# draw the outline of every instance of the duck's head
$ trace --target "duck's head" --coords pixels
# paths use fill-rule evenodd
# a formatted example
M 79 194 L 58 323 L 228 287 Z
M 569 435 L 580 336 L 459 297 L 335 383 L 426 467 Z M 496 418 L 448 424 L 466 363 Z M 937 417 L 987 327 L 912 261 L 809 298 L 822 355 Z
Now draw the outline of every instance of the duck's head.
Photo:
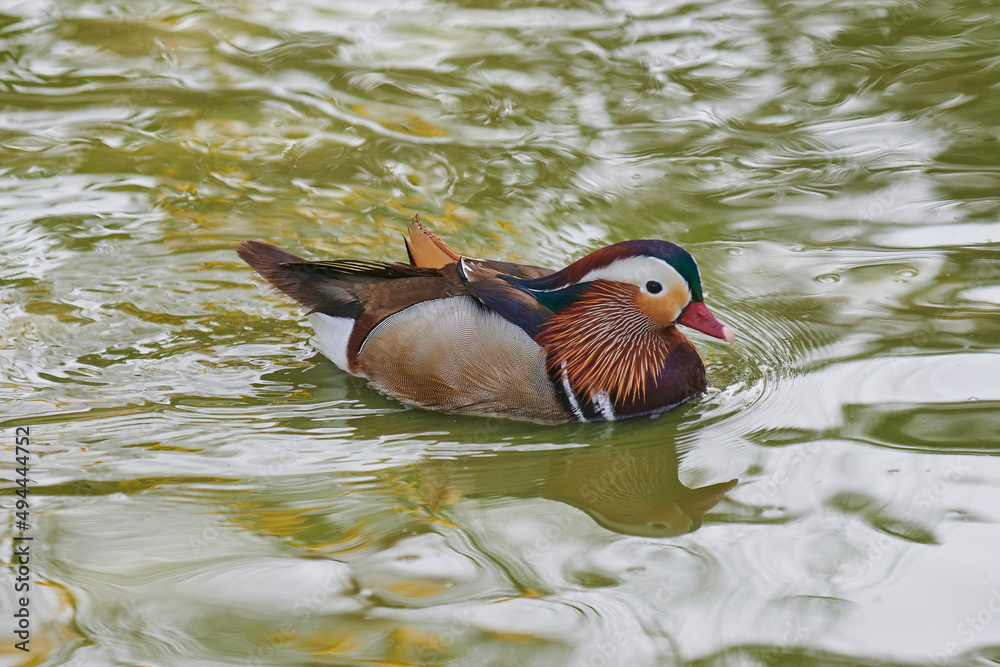
M 557 272 L 540 278 L 518 282 L 521 287 L 528 290 L 542 303 L 556 312 L 577 302 L 589 292 L 593 294 L 602 291 L 614 296 L 620 302 L 625 301 L 652 324 L 665 327 L 681 324 L 732 344 L 735 338 L 733 331 L 719 322 L 704 303 L 700 273 L 694 258 L 679 245 L 661 240 L 633 240 L 616 243 L 591 253 Z

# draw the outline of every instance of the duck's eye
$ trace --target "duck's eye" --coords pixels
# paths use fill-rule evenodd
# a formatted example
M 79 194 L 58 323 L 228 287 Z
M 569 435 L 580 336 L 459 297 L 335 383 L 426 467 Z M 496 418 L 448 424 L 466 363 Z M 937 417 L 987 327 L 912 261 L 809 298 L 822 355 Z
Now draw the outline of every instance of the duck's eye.
M 657 294 L 661 292 L 663 288 L 659 282 L 651 280 L 647 282 L 645 286 L 647 291 L 651 294 Z

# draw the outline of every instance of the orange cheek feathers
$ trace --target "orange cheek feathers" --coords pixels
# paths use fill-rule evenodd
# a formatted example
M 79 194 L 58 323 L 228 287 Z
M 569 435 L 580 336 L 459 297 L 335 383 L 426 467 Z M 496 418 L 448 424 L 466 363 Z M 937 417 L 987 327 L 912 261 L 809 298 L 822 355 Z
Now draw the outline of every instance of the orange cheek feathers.
M 690 296 L 686 289 L 678 286 L 673 288 L 664 294 L 652 295 L 639 291 L 636 296 L 636 304 L 639 310 L 650 319 L 662 325 L 668 325 L 673 323 L 690 300 Z

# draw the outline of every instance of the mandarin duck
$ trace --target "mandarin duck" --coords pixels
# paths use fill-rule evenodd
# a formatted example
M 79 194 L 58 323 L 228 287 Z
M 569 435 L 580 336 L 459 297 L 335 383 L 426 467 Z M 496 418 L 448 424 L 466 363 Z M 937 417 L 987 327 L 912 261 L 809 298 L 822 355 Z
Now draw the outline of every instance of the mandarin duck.
M 343 371 L 367 379 L 374 388 L 404 403 L 445 412 L 490 415 L 549 422 L 612 420 L 663 411 L 706 389 L 705 369 L 697 350 L 674 325 L 681 324 L 730 343 L 736 336 L 713 316 L 704 302 L 699 269 L 691 255 L 677 244 L 659 240 L 626 240 L 592 252 L 558 272 L 539 267 L 463 257 L 414 217 L 406 243 L 410 264 L 346 259 L 312 262 L 255 239 L 240 243 L 237 255 L 277 289 L 307 309 L 318 349 Z

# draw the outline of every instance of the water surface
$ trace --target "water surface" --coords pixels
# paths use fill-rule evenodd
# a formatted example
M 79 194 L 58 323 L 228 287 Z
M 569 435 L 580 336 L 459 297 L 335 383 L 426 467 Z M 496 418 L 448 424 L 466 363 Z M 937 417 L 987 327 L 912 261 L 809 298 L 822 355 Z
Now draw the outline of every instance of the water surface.
M 8 622 L 0 660 L 6 665 L 347 665 L 984 664 L 1000 660 L 1000 25 L 1000 11 L 990 2 L 640 2 L 236 2 L 36 0 L 0 3 L 0 420 L 5 468 L 13 479 L 15 426 L 32 428 L 33 618 L 30 655 L 16 650 Z M 548 426 L 409 410 L 338 370 L 314 351 L 303 313 L 257 280 L 232 252 L 239 240 L 261 238 L 308 257 L 405 258 L 400 234 L 414 213 L 468 254 L 559 267 L 600 246 L 630 238 L 665 238 L 685 245 L 699 260 L 710 306 L 740 337 L 732 348 L 692 333 L 709 369 L 710 391 L 669 414 L 619 423 Z M 5 611 L 15 607 L 12 568 L 0 586 Z M 11 553 L 13 517 L 0 536 Z

